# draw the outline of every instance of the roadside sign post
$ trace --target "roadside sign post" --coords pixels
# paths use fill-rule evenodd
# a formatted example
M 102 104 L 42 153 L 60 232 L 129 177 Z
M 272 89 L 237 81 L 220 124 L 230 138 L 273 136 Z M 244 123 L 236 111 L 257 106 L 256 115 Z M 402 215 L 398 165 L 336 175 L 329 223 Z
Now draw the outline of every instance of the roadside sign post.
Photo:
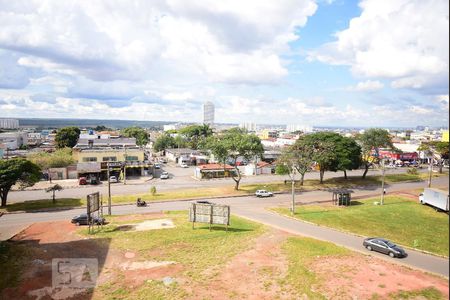
M 228 231 L 228 227 L 230 224 L 230 206 L 226 205 L 220 205 L 212 203 L 206 202 L 198 202 L 196 203 L 191 203 L 189 211 L 189 221 L 192 222 L 192 229 L 196 228 L 194 227 L 195 222 L 205 223 L 209 223 L 209 230 L 213 229 L 212 228 L 212 224 L 217 224 L 226 225 L 226 231 Z
M 88 232 L 91 233 L 91 227 L 93 231 L 94 222 L 93 213 L 97 212 L 97 216 L 100 209 L 100 194 L 101 193 L 97 192 L 96 193 L 88 194 L 87 197 L 87 206 L 88 226 L 89 224 Z

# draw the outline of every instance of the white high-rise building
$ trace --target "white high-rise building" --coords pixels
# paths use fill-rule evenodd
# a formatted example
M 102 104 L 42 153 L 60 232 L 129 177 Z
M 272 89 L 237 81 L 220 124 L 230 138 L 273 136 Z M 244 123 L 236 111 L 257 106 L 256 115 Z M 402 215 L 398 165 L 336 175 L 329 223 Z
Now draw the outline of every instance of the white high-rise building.
M 255 132 L 256 130 L 256 124 L 252 122 L 244 122 L 239 124 L 239 127 L 245 129 L 249 131 Z
M 286 131 L 289 132 L 301 131 L 305 133 L 309 133 L 313 131 L 313 127 L 312 126 L 296 124 L 291 124 L 286 126 Z
M 203 111 L 204 115 L 203 122 L 204 124 L 213 125 L 214 123 L 214 109 L 215 111 L 214 105 L 212 102 L 208 101 L 204 103 L 203 107 Z
M 15 129 L 19 128 L 19 120 L 15 119 L 12 119 L 0 118 L 0 128 L 9 129 Z

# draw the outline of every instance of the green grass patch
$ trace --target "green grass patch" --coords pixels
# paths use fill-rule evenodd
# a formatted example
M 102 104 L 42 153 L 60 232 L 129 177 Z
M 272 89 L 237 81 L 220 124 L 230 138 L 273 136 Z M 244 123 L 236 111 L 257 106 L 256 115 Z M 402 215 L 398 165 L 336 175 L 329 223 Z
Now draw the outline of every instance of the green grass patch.
M 301 295 L 306 294 L 308 299 L 326 299 L 323 295 L 318 292 L 318 287 L 321 283 L 321 279 L 315 273 L 310 270 L 309 266 L 314 260 L 329 256 L 340 256 L 348 254 L 352 252 L 344 248 L 328 242 L 324 242 L 309 238 L 291 237 L 283 244 L 283 250 L 287 256 L 288 262 L 288 272 L 285 278 L 281 283 L 283 286 L 287 286 L 294 289 L 296 294 Z
M 31 251 L 24 245 L 11 244 L 13 243 L 6 241 L 4 242 L 0 242 L 0 270 L 2 270 L 2 274 L 0 277 L 0 295 L 4 288 L 17 286 L 20 276 L 24 270 L 26 263 L 31 255 Z
M 216 266 L 224 263 L 234 256 L 248 247 L 252 239 L 265 231 L 265 226 L 236 217 L 231 216 L 231 225 L 226 232 L 225 226 L 215 225 L 209 231 L 209 224 L 195 223 L 195 229 L 192 229 L 192 223 L 188 222 L 188 214 L 186 210 L 180 212 L 167 212 L 165 217 L 172 219 L 176 227 L 158 230 L 138 231 L 120 231 L 121 222 L 114 218 L 107 218 L 111 222 L 93 235 L 89 235 L 86 228 L 79 230 L 81 234 L 100 239 L 110 238 L 112 247 L 118 249 L 139 252 L 141 258 L 148 260 L 166 260 L 178 262 L 184 266 L 185 274 L 194 280 L 204 279 L 200 272 L 210 266 Z
M 418 299 L 437 300 L 446 299 L 445 295 L 443 295 L 440 291 L 433 287 L 430 287 L 419 290 L 413 291 L 402 291 L 394 293 L 389 294 L 389 299 L 397 300 Z
M 363 200 L 353 201 L 354 205 L 348 207 L 344 207 L 309 205 L 298 207 L 294 217 L 314 223 L 366 236 L 377 236 L 389 239 L 399 244 L 424 250 L 437 254 L 447 256 L 449 255 L 449 221 L 448 214 L 436 212 L 434 209 L 428 206 L 421 205 L 417 202 L 403 197 L 387 196 L 385 199 L 385 205 L 374 205 L 373 202 L 381 200 L 378 198 L 372 198 Z M 276 208 L 274 210 L 282 214 L 291 215 L 290 211 L 286 208 Z
M 86 199 L 70 198 L 62 198 L 56 199 L 56 203 L 53 204 L 51 199 L 37 200 L 33 200 L 22 202 L 15 203 L 6 205 L 6 208 L 0 209 L 0 211 L 6 212 L 25 211 L 30 211 L 43 209 L 56 208 L 67 208 L 85 206 L 86 204 Z

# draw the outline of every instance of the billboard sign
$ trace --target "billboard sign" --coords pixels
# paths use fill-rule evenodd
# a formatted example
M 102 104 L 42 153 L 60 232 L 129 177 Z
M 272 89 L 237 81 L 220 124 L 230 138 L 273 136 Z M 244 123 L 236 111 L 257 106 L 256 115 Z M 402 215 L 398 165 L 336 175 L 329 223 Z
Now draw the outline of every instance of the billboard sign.
M 189 221 L 193 223 L 193 227 L 195 222 L 206 223 L 210 224 L 210 230 L 211 228 L 211 224 L 217 224 L 226 225 L 226 226 L 230 225 L 230 206 L 226 205 L 220 205 L 204 201 L 204 202 L 191 203 L 189 214 Z
M 89 215 L 94 212 L 97 211 L 99 211 L 100 207 L 100 196 L 99 192 L 98 192 L 91 194 L 87 195 L 87 214 Z

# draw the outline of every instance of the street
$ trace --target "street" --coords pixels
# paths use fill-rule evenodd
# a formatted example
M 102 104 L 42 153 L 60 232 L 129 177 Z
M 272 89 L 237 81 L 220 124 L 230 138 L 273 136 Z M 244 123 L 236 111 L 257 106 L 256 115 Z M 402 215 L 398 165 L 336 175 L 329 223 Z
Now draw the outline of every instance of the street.
M 369 254 L 362 246 L 363 238 L 350 234 L 284 217 L 266 210 L 266 208 L 281 206 L 290 206 L 291 196 L 287 194 L 278 194 L 270 198 L 257 198 L 253 196 L 223 198 L 213 200 L 217 203 L 230 205 L 232 213 L 243 217 L 275 227 L 288 232 L 332 242 L 354 250 Z M 0 217 L 0 229 L 2 233 L 18 231 L 24 227 L 35 222 L 63 220 L 68 220 L 75 215 L 85 212 L 86 208 L 79 208 L 46 212 L 7 214 Z M 370 254 L 392 262 L 410 266 L 448 277 L 449 273 L 449 260 L 435 256 L 408 249 L 408 257 L 401 259 L 391 259 L 381 254 L 370 252 Z M 172 201 L 168 202 L 151 203 L 146 207 L 137 207 L 133 205 L 126 205 L 114 206 L 112 210 L 113 214 L 118 215 L 177 210 L 187 210 L 191 201 Z M 322 201 L 331 201 L 331 194 L 327 191 L 312 191 L 310 192 L 303 192 L 296 195 L 296 201 L 298 205 Z M 388 193 L 398 191 L 408 191 L 425 187 L 426 182 L 410 182 L 391 185 L 388 189 Z M 352 197 L 357 198 L 381 195 L 381 188 L 374 187 L 370 189 L 364 188 L 353 189 L 354 193 Z M 445 176 L 433 180 L 436 185 L 448 187 L 449 178 Z
M 219 186 L 234 186 L 234 181 L 230 178 L 207 180 L 197 180 L 193 178 L 194 167 L 183 168 L 168 164 L 170 165 L 163 165 L 161 170 L 156 170 L 155 178 L 148 180 L 128 180 L 125 186 L 123 182 L 111 184 L 111 195 L 125 195 L 143 193 L 149 193 L 150 187 L 155 186 L 157 191 L 164 191 L 180 189 L 186 189 L 203 188 Z M 78 186 L 71 188 L 67 188 L 57 192 L 57 198 L 83 198 L 90 193 L 99 192 L 106 196 L 108 192 L 107 182 L 102 182 L 102 184 L 95 186 Z M 43 190 L 34 190 L 32 188 L 22 191 L 11 191 L 8 195 L 8 203 L 13 203 L 31 200 L 49 199 L 49 194 Z M 260 175 L 256 176 L 243 177 L 241 184 L 280 182 L 285 180 L 289 180 L 289 176 L 275 175 Z M 343 172 L 325 172 L 324 180 L 325 179 L 343 176 Z M 319 179 L 319 172 L 307 172 L 304 179 Z M 387 169 L 385 174 L 393 174 L 407 172 L 403 167 L 399 169 Z M 349 176 L 362 176 L 364 170 L 356 170 L 347 172 Z M 171 178 L 164 180 L 159 179 L 159 175 L 163 171 L 168 171 Z M 367 176 L 382 174 L 379 170 L 370 169 Z M 426 169 L 421 169 L 420 172 L 426 172 Z

